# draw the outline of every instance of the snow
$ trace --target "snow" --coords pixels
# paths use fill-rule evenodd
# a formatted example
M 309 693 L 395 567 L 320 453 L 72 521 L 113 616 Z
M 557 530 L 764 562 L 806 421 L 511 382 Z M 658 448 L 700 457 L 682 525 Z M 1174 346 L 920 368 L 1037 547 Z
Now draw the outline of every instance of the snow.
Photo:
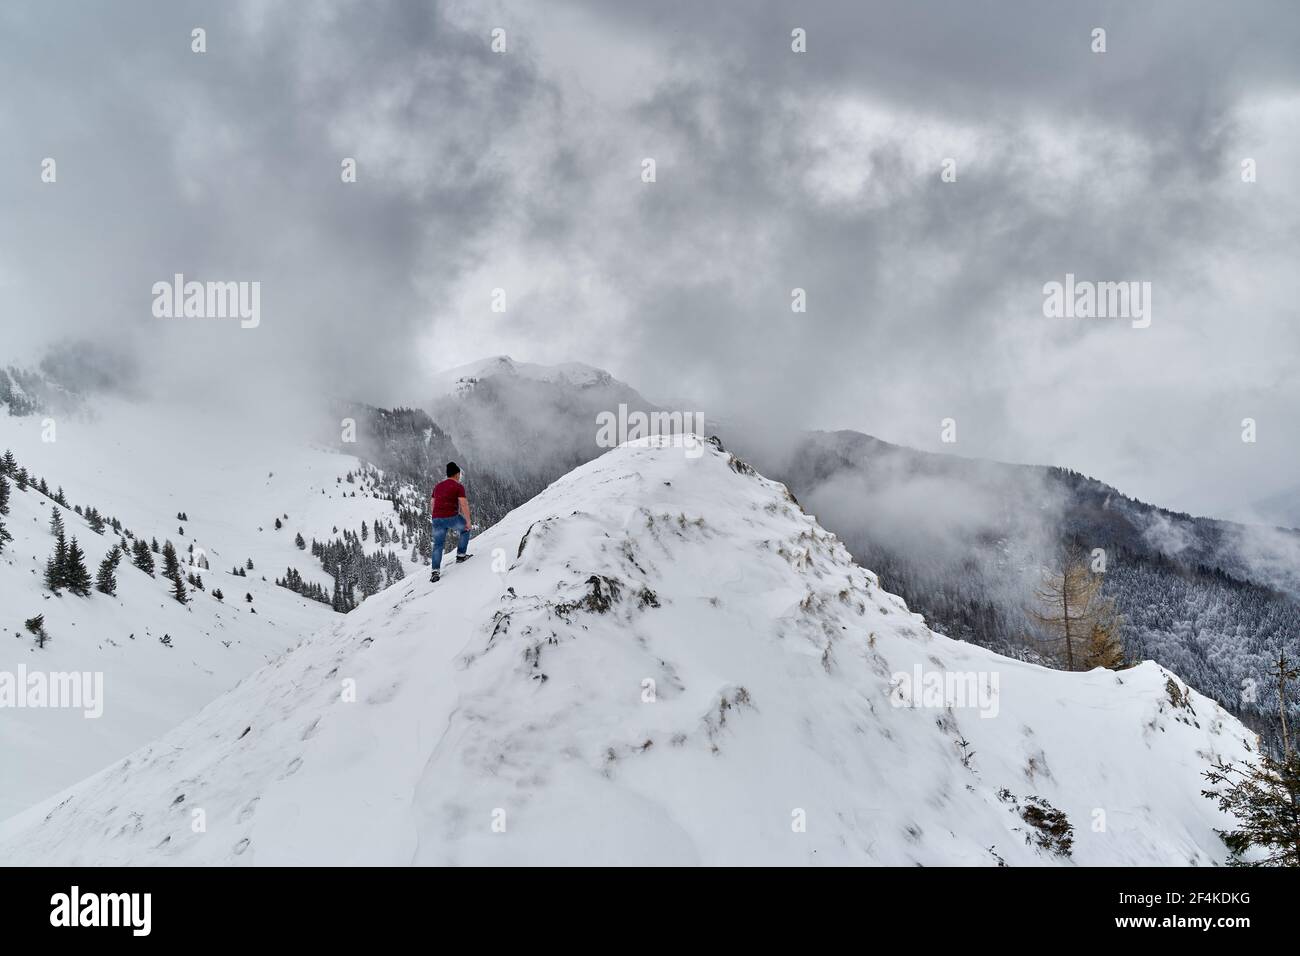
M 43 586 L 43 570 L 54 543 L 48 529 L 51 503 L 33 488 L 21 493 L 11 481 L 11 513 L 3 520 L 15 539 L 0 552 L 0 671 L 102 673 L 105 700 L 103 716 L 88 719 L 77 709 L 0 708 L 0 818 L 9 816 L 82 779 L 163 734 L 335 617 L 331 609 L 272 583 L 292 565 L 310 581 L 331 584 L 314 556 L 294 546 L 295 533 L 326 540 L 334 527 L 356 529 L 362 520 L 388 520 L 393 514 L 390 502 L 349 494 L 360 486 L 335 482 L 359 461 L 226 421 L 196 418 L 193 408 L 115 401 L 100 402 L 91 417 L 58 416 L 52 441 L 43 441 L 44 416 L 10 417 L 0 408 L 0 451 L 11 448 L 19 464 L 65 490 L 69 503 L 95 507 L 144 539 L 172 540 L 184 564 L 188 544 L 206 552 L 210 568 L 200 572 L 206 591 L 192 589 L 188 606 L 175 602 L 161 573 L 161 554 L 154 580 L 131 565 L 128 554 L 118 568 L 118 596 L 52 596 Z M 62 512 L 68 535 L 76 535 L 92 578 L 101 559 L 118 539 L 109 528 L 101 537 L 71 509 Z M 41 613 L 51 640 L 41 649 L 22 623 Z M 229 573 L 251 557 L 256 567 L 241 578 Z M 224 602 L 212 597 L 214 587 L 224 591 Z M 289 515 L 277 532 L 274 518 Z
M 448 569 L 439 585 L 415 575 L 383 592 L 254 674 L 154 743 L 0 826 L 0 860 L 48 864 L 839 864 L 1183 865 L 1219 863 L 1225 855 L 1213 828 L 1228 823 L 1199 791 L 1209 756 L 1245 757 L 1251 735 L 1213 702 L 1190 691 L 1191 710 L 1175 706 L 1165 686 L 1173 677 L 1151 662 L 1123 672 L 1064 673 L 1017 662 L 933 633 L 785 492 L 714 446 L 692 459 L 676 439 L 650 438 L 620 447 L 567 475 L 474 540 L 475 560 Z M 901 682 L 916 672 L 966 676 L 998 694 L 972 706 L 906 706 Z M 1075 830 L 1072 856 L 1058 856 L 1028 839 L 1034 832 L 1015 810 L 1033 795 L 1064 811 Z
M 608 372 L 582 363 L 571 362 L 552 365 L 518 362 L 505 355 L 491 357 L 444 371 L 435 376 L 435 390 L 439 395 L 454 394 L 471 387 L 479 380 L 493 376 L 515 377 L 532 381 L 545 382 L 580 388 L 614 383 Z

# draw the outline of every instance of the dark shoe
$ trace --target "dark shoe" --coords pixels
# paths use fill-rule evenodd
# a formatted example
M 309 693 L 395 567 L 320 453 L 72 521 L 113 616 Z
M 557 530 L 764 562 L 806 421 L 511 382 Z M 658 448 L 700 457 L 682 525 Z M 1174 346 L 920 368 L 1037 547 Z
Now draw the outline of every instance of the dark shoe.
M 470 554 L 463 555 L 457 555 L 456 559 L 456 563 L 462 563 L 470 559 L 474 555 Z
M 440 571 L 436 570 L 431 572 L 430 583 L 437 583 L 440 579 Z

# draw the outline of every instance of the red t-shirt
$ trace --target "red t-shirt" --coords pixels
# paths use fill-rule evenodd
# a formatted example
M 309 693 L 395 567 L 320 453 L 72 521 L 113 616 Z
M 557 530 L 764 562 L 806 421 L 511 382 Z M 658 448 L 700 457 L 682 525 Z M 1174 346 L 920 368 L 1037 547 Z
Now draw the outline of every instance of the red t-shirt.
M 465 489 L 461 483 L 451 478 L 447 478 L 436 485 L 433 490 L 431 501 L 432 518 L 443 518 L 455 516 L 459 513 L 458 500 L 467 496 Z

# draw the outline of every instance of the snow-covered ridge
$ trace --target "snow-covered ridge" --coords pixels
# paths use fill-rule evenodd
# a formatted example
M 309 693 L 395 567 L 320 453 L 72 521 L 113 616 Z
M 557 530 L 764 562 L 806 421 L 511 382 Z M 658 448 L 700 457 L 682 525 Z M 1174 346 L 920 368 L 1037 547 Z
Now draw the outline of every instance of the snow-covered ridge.
M 431 586 L 421 575 L 393 586 L 250 678 L 158 741 L 49 802 L 0 826 L 0 857 L 15 863 L 136 864 L 528 864 L 532 863 L 721 864 L 1210 864 L 1224 858 L 1214 827 L 1227 823 L 1199 792 L 1209 756 L 1245 757 L 1249 733 L 1219 708 L 1150 662 L 1124 672 L 1065 673 L 1016 662 L 933 633 L 777 485 L 714 445 L 693 459 L 675 441 L 655 438 L 625 445 L 575 470 L 474 540 L 475 558 Z M 964 700 L 935 700 L 935 685 L 968 689 Z
M 491 357 L 441 372 L 435 378 L 436 391 L 442 394 L 454 394 L 470 388 L 485 377 L 502 376 L 582 388 L 600 385 L 618 384 L 608 372 L 582 363 L 572 362 L 550 366 L 516 361 L 505 355 Z

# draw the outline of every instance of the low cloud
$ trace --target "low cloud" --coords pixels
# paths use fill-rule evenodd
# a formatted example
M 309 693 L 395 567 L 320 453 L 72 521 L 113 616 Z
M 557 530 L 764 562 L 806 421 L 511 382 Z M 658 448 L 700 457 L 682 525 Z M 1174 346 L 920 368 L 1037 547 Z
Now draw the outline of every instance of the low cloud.
M 1300 196 L 1285 171 L 1300 165 L 1300 8 L 1266 0 L 1235 8 L 1200 0 L 1169 10 L 1132 4 L 1105 10 L 1108 52 L 1090 52 L 1098 12 L 1086 6 L 826 3 L 796 10 L 755 3 L 528 3 L 314 4 L 307 10 L 251 1 L 220 5 L 155 1 L 77 11 L 51 4 L 11 6 L 0 13 L 0 80 L 12 94 L 0 115 L 0 180 L 10 185 L 0 232 L 0 289 L 13 316 L 8 357 L 32 360 L 53 340 L 111 333 L 160 392 L 256 395 L 263 406 L 329 395 L 393 405 L 420 402 L 430 372 L 500 352 L 539 362 L 578 360 L 609 369 L 649 395 L 686 395 L 702 407 L 783 427 L 852 428 L 936 451 L 941 419 L 957 419 L 962 455 L 1071 466 L 1176 510 L 1217 513 L 1276 492 L 1300 464 L 1300 387 L 1289 365 L 1300 344 L 1292 314 L 1300 283 L 1293 265 Z M 1152 327 L 1043 317 L 1041 285 L 1069 273 L 1091 281 L 1150 281 L 1156 305 Z M 152 318 L 150 288 L 178 271 L 201 281 L 261 281 L 260 326 Z M 1223 455 L 1244 416 L 1261 423 L 1253 457 Z M 40 161 L 57 159 L 58 183 L 40 182 Z M 207 53 L 191 53 L 190 31 L 207 29 Z M 807 53 L 789 49 L 793 26 L 807 30 Z M 357 183 L 340 181 L 343 159 L 357 160 Z M 491 30 L 506 30 L 507 52 L 491 50 Z M 657 160 L 656 182 L 640 179 L 644 158 Z M 807 312 L 791 312 L 793 289 L 806 292 Z M 1256 162 L 1257 182 L 1241 181 L 1243 159 Z M 506 311 L 491 310 L 495 289 L 505 290 Z M 939 178 L 951 158 L 957 180 Z

